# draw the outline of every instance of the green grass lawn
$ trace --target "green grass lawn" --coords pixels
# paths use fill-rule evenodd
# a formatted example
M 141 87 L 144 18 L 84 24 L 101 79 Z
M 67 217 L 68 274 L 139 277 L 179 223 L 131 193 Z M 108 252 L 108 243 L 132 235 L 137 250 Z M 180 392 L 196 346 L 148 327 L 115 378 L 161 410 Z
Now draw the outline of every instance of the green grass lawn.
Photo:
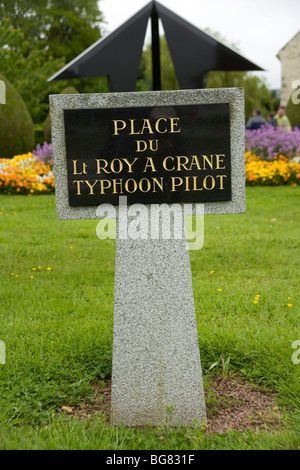
M 65 404 L 78 404 L 92 396 L 94 383 L 109 378 L 111 373 L 114 288 L 114 264 L 115 244 L 113 240 L 99 240 L 96 235 L 97 220 L 57 221 L 54 196 L 0 196 L 0 240 L 1 244 L 0 267 L 0 339 L 6 345 L 6 364 L 0 364 L 1 393 L 0 398 L 0 449 L 102 449 L 111 450 L 176 449 L 300 449 L 300 365 L 292 362 L 293 342 L 300 339 L 299 316 L 300 254 L 299 235 L 300 187 L 248 187 L 247 192 L 247 210 L 245 214 L 205 216 L 205 241 L 202 250 L 190 252 L 200 349 L 205 386 L 209 387 L 210 374 L 236 374 L 251 383 L 277 392 L 277 403 L 283 415 L 281 428 L 268 432 L 233 432 L 223 435 L 210 435 L 193 428 L 172 429 L 166 428 L 153 429 L 113 428 L 99 415 L 90 420 L 69 419 L 55 411 Z

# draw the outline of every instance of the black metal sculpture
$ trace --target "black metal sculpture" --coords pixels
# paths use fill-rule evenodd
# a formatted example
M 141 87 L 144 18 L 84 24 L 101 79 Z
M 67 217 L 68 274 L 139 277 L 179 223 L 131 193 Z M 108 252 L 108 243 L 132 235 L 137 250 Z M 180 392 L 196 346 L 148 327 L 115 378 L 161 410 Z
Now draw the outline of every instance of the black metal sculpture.
M 151 16 L 152 34 L 152 52 L 153 90 L 161 90 L 161 70 L 159 44 L 159 18 L 161 19 L 180 88 L 185 89 L 204 88 L 208 72 L 212 70 L 235 71 L 264 70 L 204 32 L 200 30 L 157 2 L 153 0 L 112 33 L 103 39 L 97 41 L 54 75 L 47 81 L 77 78 L 95 77 L 107 75 L 109 88 L 111 92 L 135 90 L 148 21 Z

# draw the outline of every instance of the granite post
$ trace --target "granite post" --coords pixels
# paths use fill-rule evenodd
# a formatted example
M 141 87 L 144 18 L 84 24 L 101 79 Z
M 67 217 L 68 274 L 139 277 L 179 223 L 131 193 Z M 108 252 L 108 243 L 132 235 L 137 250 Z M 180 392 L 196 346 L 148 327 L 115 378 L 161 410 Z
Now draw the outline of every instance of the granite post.
M 123 228 L 120 222 L 120 207 L 116 206 L 117 225 L 115 287 L 111 424 L 140 425 L 182 425 L 201 424 L 206 418 L 202 376 L 189 256 L 185 238 L 177 239 L 153 239 L 149 230 L 147 239 L 134 239 L 119 236 Z M 50 96 L 56 195 L 58 219 L 97 219 L 97 203 L 86 205 L 73 207 L 70 203 L 70 172 L 68 175 L 65 132 L 64 111 L 83 109 L 114 109 L 144 106 L 171 106 L 225 103 L 230 106 L 230 198 L 221 201 L 206 199 L 203 203 L 205 214 L 223 214 L 245 212 L 244 129 L 244 97 L 242 89 L 183 90 L 179 91 Z M 91 180 L 88 185 L 92 196 L 95 182 Z M 214 134 L 213 127 L 209 133 L 213 146 Z M 77 183 L 77 191 L 80 196 L 81 183 Z M 185 222 L 183 217 L 179 223 L 182 228 Z M 86 164 L 81 173 L 88 173 Z
M 204 424 L 206 419 L 205 405 L 194 303 L 189 254 L 185 238 L 152 240 L 150 230 L 148 239 L 140 240 L 121 239 L 117 235 L 116 248 L 114 326 L 111 423 L 115 425 L 123 423 L 127 425 L 166 425 L 164 424 L 181 425 Z M 184 214 L 180 220 L 175 221 L 183 227 L 184 222 Z M 116 228 L 119 234 L 120 217 Z

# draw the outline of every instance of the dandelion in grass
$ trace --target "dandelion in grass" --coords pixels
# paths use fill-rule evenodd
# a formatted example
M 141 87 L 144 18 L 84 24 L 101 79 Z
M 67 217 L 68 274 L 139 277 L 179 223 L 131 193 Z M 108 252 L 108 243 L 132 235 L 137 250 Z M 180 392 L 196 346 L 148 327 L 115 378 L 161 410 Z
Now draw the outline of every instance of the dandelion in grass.
M 46 271 L 51 271 L 53 269 L 50 267 L 45 268 L 48 270 Z
M 215 272 L 212 270 L 211 269 L 210 274 L 213 274 Z
M 222 292 L 222 289 L 220 288 L 219 287 L 218 292 Z
M 292 304 L 290 303 L 287 304 L 288 307 L 292 307 Z
M 31 274 L 30 279 L 33 279 L 35 277 L 32 275 Z

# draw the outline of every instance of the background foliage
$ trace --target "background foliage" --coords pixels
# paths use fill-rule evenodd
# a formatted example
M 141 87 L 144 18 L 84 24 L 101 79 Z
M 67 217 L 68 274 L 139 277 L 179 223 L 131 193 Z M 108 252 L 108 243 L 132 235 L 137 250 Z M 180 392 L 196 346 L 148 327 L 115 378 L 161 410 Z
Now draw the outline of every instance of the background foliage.
M 101 29 L 104 19 L 97 0 L 0 0 L 0 16 L 3 20 L 0 26 L 0 70 L 21 95 L 27 106 L 37 130 L 44 123 L 49 108 L 48 97 L 50 93 L 58 93 L 68 85 L 74 86 L 80 93 L 109 92 L 106 77 L 91 78 L 52 82 L 48 83 L 47 79 L 101 37 Z M 279 103 L 265 81 L 247 72 L 231 72 L 213 71 L 208 73 L 207 87 L 243 87 L 245 91 L 245 119 L 251 117 L 254 107 L 260 107 L 264 116 L 271 111 L 276 111 Z M 165 37 L 161 36 L 162 89 L 179 89 L 178 83 Z M 151 44 L 147 44 L 143 53 L 136 90 L 152 90 L 152 82 Z M 224 43 L 228 42 L 219 33 L 206 29 L 207 33 Z M 231 48 L 238 50 L 236 44 L 227 44 Z M 35 142 L 43 143 L 37 137 Z
M 0 106 L 0 158 L 3 157 L 10 158 L 17 154 L 33 148 L 34 142 L 33 125 L 32 120 L 24 101 L 18 92 L 4 76 L 0 74 L 0 80 L 4 81 L 6 88 L 6 104 Z
M 262 115 L 266 116 L 269 112 L 278 110 L 279 102 L 274 92 L 269 89 L 266 81 L 248 72 L 222 71 L 210 71 L 208 74 L 206 88 L 239 87 L 244 88 L 245 94 L 245 120 L 248 120 L 252 115 L 253 110 L 258 107 L 261 108 Z M 162 82 L 162 90 L 171 90 L 180 88 L 177 80 L 175 71 L 165 36 L 160 37 L 160 43 Z M 142 59 L 137 87 L 137 90 L 152 90 L 152 58 L 151 53 L 152 49 L 150 43 L 145 48 Z M 222 38 L 218 32 L 212 33 L 209 29 L 205 29 L 208 33 L 224 43 L 226 43 L 226 39 Z M 235 45 L 228 44 L 228 46 L 236 50 L 241 53 Z

